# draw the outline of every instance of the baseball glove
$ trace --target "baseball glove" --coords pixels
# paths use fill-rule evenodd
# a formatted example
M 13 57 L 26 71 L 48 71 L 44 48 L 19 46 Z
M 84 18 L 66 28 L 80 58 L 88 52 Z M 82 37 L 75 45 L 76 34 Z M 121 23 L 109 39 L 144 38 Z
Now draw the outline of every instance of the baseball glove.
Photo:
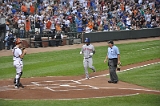
M 117 65 L 117 71 L 120 71 L 120 69 L 122 65 L 121 63 Z

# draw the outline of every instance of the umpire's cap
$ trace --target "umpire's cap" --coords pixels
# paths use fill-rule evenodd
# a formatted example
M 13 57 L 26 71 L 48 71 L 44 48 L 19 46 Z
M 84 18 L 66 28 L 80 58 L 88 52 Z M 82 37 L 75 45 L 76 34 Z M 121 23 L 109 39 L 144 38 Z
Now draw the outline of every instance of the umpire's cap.
M 114 43 L 111 39 L 109 42 L 108 40 L 108 44 L 114 44 Z
M 88 38 L 86 38 L 85 41 L 85 43 L 90 43 L 90 39 Z

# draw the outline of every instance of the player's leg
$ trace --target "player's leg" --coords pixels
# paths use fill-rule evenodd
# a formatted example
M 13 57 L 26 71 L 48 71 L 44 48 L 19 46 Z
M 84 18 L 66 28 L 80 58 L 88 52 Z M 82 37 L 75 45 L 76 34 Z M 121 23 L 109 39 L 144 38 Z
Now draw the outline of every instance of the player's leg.
M 85 74 L 87 79 L 89 79 L 88 68 L 88 59 L 84 59 L 83 62 Z
M 16 66 L 16 71 L 15 84 L 15 88 L 19 88 L 20 86 L 20 79 L 22 75 L 22 70 L 23 66 L 20 64 L 16 64 L 15 68 Z
M 110 79 L 109 83 L 115 83 L 113 82 L 117 83 L 118 81 L 118 77 L 116 73 L 116 66 L 114 66 L 114 61 L 113 60 L 109 60 L 109 67 L 110 77 L 111 81 Z
M 96 72 L 96 70 L 94 66 L 93 67 L 93 62 L 92 58 L 89 58 L 88 60 L 89 68 L 93 70 L 93 72 Z
M 23 73 L 24 72 L 20 72 L 19 83 L 19 87 L 25 88 L 24 87 L 20 81 L 21 77 Z

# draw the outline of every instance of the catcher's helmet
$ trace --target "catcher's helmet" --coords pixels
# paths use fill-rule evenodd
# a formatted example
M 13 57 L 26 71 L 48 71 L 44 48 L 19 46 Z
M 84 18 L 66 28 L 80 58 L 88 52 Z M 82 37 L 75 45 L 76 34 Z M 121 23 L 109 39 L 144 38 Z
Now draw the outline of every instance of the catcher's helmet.
M 90 39 L 88 38 L 86 38 L 85 41 L 85 43 L 90 43 Z
M 16 45 L 21 43 L 23 42 L 19 39 L 21 38 L 17 38 L 15 43 Z

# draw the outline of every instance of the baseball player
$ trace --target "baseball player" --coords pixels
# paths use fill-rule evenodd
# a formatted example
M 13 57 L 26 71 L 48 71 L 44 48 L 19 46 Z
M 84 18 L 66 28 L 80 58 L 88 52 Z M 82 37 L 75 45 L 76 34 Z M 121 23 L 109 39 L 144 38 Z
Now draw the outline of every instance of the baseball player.
M 23 65 L 23 58 L 27 51 L 24 49 L 22 51 L 22 44 L 20 43 L 22 43 L 20 39 L 21 38 L 17 38 L 15 44 L 16 42 L 16 46 L 14 47 L 12 53 L 13 51 L 13 64 L 16 69 L 16 75 L 14 80 L 15 88 L 23 87 L 21 88 L 25 87 L 20 83 L 20 79 L 22 75 Z
M 93 70 L 93 72 L 96 72 L 96 70 L 94 66 L 92 66 L 93 62 L 92 57 L 94 53 L 95 55 L 95 50 L 94 46 L 90 44 L 90 39 L 88 38 L 86 38 L 85 41 L 86 44 L 82 46 L 82 48 L 80 52 L 80 54 L 83 54 L 84 56 L 84 58 L 83 63 L 86 77 L 86 79 L 89 79 L 88 68 L 89 65 L 89 68 Z

